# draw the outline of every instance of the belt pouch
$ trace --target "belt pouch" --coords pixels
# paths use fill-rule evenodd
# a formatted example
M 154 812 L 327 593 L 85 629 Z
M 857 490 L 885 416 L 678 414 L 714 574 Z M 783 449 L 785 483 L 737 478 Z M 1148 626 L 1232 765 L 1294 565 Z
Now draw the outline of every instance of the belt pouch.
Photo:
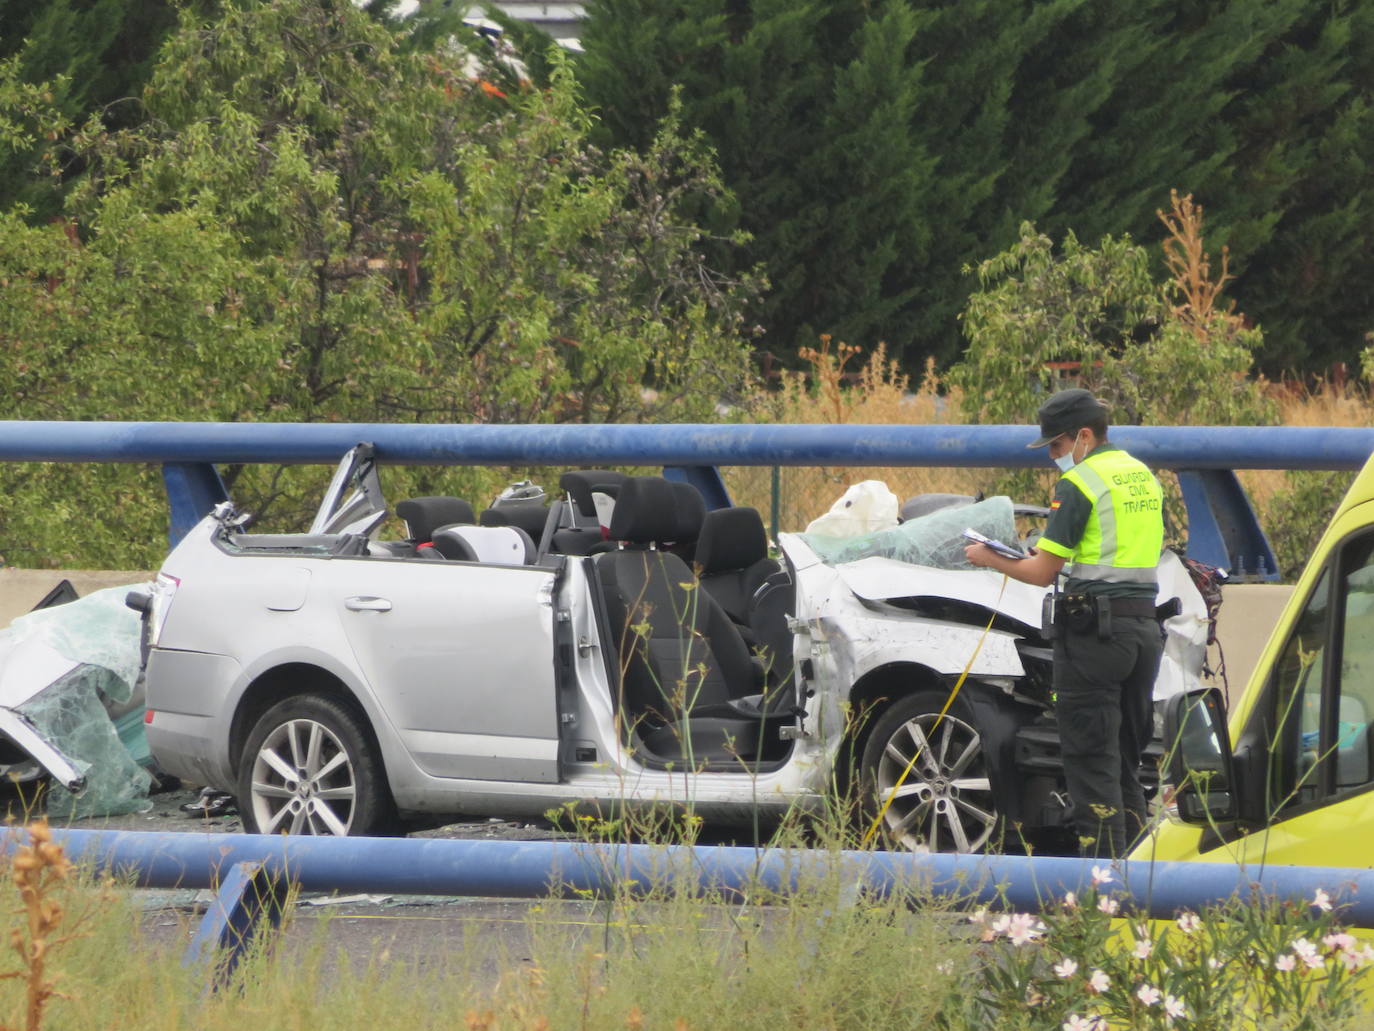
M 1047 593 L 1042 600 L 1042 634 L 1045 639 L 1052 641 L 1056 639 L 1058 635 L 1055 623 L 1055 593 Z
M 1112 599 L 1107 596 L 1099 595 L 1093 598 L 1093 602 L 1096 613 L 1097 631 L 1099 640 L 1105 641 L 1110 639 L 1112 635 Z

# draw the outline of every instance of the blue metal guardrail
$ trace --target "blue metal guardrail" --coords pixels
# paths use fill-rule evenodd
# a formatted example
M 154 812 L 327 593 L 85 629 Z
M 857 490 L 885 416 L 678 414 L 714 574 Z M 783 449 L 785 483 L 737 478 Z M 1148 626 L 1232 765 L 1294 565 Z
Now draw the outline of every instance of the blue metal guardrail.
M 171 534 L 174 542 L 226 494 L 214 465 L 245 463 L 332 463 L 357 442 L 372 441 L 382 461 L 395 464 L 549 465 L 658 465 L 701 488 L 712 508 L 730 504 L 716 467 L 732 465 L 1039 467 L 1046 463 L 1044 452 L 1024 448 L 1038 431 L 1028 426 L 795 425 L 547 425 L 543 426 L 230 423 L 34 422 L 0 421 L 0 461 L 162 462 L 171 506 Z M 1234 571 L 1276 578 L 1275 556 L 1233 471 L 1237 469 L 1357 469 L 1374 453 L 1374 429 L 1298 427 L 1121 427 L 1112 428 L 1112 439 L 1153 467 L 1177 470 L 1188 510 L 1191 556 Z
M 53 835 L 73 860 L 132 878 L 143 887 L 217 889 L 218 899 L 208 910 L 186 959 L 195 962 L 226 946 L 229 966 L 265 918 L 276 921 L 288 882 L 303 890 L 519 898 L 588 898 L 670 885 L 681 891 L 735 893 L 758 888 L 783 895 L 805 888 L 810 875 L 835 875 L 881 897 L 913 886 L 954 902 L 1035 912 L 1089 886 L 1094 861 L 1073 858 L 858 852 L 829 853 L 803 850 L 432 839 L 345 838 L 118 831 L 53 830 Z M 1117 863 L 1114 883 L 1102 887 L 1130 911 L 1160 919 L 1236 899 L 1277 898 L 1309 901 L 1320 887 L 1341 907 L 1341 920 L 1356 927 L 1374 927 L 1374 870 L 1160 861 Z M 3 847 L 12 851 L 22 840 L 10 833 Z

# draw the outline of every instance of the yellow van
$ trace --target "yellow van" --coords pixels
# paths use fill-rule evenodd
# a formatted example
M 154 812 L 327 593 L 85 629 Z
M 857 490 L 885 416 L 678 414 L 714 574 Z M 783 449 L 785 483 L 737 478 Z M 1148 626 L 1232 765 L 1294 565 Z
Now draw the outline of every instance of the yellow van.
M 1374 612 L 1374 461 L 1372 457 L 1354 482 L 1314 552 L 1228 721 L 1221 692 L 1213 688 L 1174 697 L 1165 710 L 1165 740 L 1170 750 L 1166 780 L 1174 785 L 1169 816 L 1130 858 L 1359 867 L 1374 866 Z

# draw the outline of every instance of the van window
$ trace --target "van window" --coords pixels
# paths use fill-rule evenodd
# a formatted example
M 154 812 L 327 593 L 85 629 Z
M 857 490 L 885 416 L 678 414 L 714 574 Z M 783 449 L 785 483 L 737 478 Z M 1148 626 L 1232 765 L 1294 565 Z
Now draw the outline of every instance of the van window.
M 1299 807 L 1374 785 L 1374 534 L 1367 534 L 1346 543 L 1333 563 L 1322 573 L 1274 669 L 1274 723 L 1279 729 L 1274 743 L 1270 803 L 1272 811 Z
M 1328 575 L 1323 572 L 1275 668 L 1275 690 L 1277 724 L 1281 729 L 1275 751 L 1278 762 L 1273 802 L 1276 809 L 1302 804 L 1319 797 L 1318 771 L 1321 743 L 1321 710 L 1323 671 L 1330 630 Z
M 1335 698 L 1335 724 L 1332 730 L 1335 746 L 1335 786 L 1338 791 L 1360 787 L 1374 781 L 1374 771 L 1371 767 L 1371 722 L 1374 718 L 1374 537 L 1367 537 L 1348 546 L 1343 557 L 1343 581 L 1340 600 L 1342 606 L 1340 659 Z

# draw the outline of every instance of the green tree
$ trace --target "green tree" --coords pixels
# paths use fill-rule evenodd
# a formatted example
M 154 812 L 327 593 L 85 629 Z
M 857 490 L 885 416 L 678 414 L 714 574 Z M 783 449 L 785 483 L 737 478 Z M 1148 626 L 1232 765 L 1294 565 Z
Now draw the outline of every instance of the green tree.
M 1070 232 L 1059 247 L 1029 224 L 1023 225 L 1020 240 L 1011 248 L 977 266 L 977 288 L 962 318 L 968 346 L 963 362 L 951 369 L 948 380 L 963 389 L 965 415 L 971 422 L 1028 423 L 1045 396 L 1065 385 L 1065 371 L 1108 403 L 1113 424 L 1263 424 L 1274 416 L 1248 372 L 1262 335 L 1219 299 L 1229 277 L 1225 257 L 1215 271 L 1202 243 L 1202 210 L 1175 194 L 1173 209 L 1160 215 L 1170 235 L 1164 256 L 1174 276 L 1163 285 L 1155 279 L 1149 253 L 1129 238 L 1104 237 L 1095 249 L 1085 246 Z M 1033 473 L 1006 476 L 995 484 L 998 491 L 1027 492 L 1044 486 Z
M 1266 324 L 1265 342 L 1258 359 L 1268 372 L 1320 372 L 1334 362 L 1354 363 L 1365 334 L 1374 328 L 1374 298 L 1362 285 L 1374 257 L 1374 7 L 1341 0 L 1329 5 L 1302 4 L 1302 14 L 1282 38 L 1271 43 L 1237 89 L 1231 106 L 1237 141 L 1235 157 L 1212 206 L 1219 222 L 1231 224 L 1228 239 L 1237 258 L 1236 293 L 1250 314 Z
M 588 141 L 592 121 L 576 101 L 569 72 L 558 67 L 550 89 L 493 97 L 459 50 L 402 46 L 395 31 L 341 0 L 279 0 L 227 9 L 211 24 L 186 11 L 143 94 L 150 121 L 123 133 L 88 125 L 69 141 L 91 168 L 69 201 L 69 224 L 32 226 L 16 210 L 0 214 L 0 384 L 18 418 L 539 422 L 706 418 L 744 392 L 748 349 L 741 309 L 750 284 L 722 277 L 703 258 L 704 234 L 680 213 L 723 192 L 703 147 L 668 118 L 644 153 L 599 150 Z M 116 504 L 120 517 L 79 541 L 54 531 L 50 505 L 80 504 L 64 469 L 34 468 L 2 473 L 0 522 L 11 562 L 100 561 L 138 567 L 158 555 L 155 486 L 102 479 L 117 500 L 147 490 L 142 506 Z M 236 495 L 278 520 L 314 504 L 293 471 L 229 469 Z M 41 123 L 38 100 L 13 79 L 0 90 L 16 126 Z
M 1020 222 L 1031 219 L 1052 237 L 1129 235 L 1149 245 L 1162 238 L 1154 213 L 1174 185 L 1197 196 L 1211 210 L 1211 239 L 1230 246 L 1235 298 L 1270 329 L 1258 357 L 1270 371 L 1354 359 L 1374 315 L 1368 292 L 1353 287 L 1370 259 L 1370 163 L 1374 155 L 1374 9 L 1348 0 L 1317 6 L 1303 0 L 1118 0 L 1045 2 L 917 0 L 902 6 L 823 0 L 783 8 L 761 0 L 595 0 L 590 6 L 578 76 L 619 144 L 641 145 L 675 85 L 682 90 L 685 122 L 708 133 L 741 209 L 715 215 L 752 233 L 747 259 L 764 264 L 773 287 L 763 316 L 771 347 L 785 354 L 823 330 L 850 340 L 885 338 L 910 367 L 928 354 L 948 363 L 962 350 L 956 320 L 972 285 L 957 269 L 1014 243 Z M 885 47 L 865 47 L 859 27 L 892 17 L 883 31 Z M 849 90 L 853 74 L 884 89 Z
M 590 6 L 581 37 L 586 51 L 578 63 L 578 77 L 617 143 L 640 147 L 676 89 L 681 94 L 685 124 L 704 130 L 717 149 L 724 177 L 739 206 L 711 211 L 717 225 L 743 227 L 753 239 L 738 261 L 763 263 L 773 288 L 760 316 L 768 331 L 765 346 L 788 354 L 823 331 L 857 339 L 906 337 L 900 314 L 912 299 L 913 275 L 936 244 L 924 225 L 931 160 L 919 140 L 905 132 L 922 101 L 922 69 L 913 52 L 923 18 L 903 0 L 886 0 L 864 5 L 836 0 L 756 0 L 745 2 L 682 0 L 666 5 L 639 0 L 603 0 Z
M 52 93 L 49 103 L 69 121 L 82 122 L 92 116 L 108 129 L 127 128 L 143 120 L 138 99 L 161 43 L 176 24 L 176 4 L 168 0 L 150 0 L 132 4 L 122 0 L 0 0 L 0 58 L 14 58 L 13 74 L 20 82 L 48 85 Z M 61 185 L 81 169 L 79 161 L 65 169 L 65 178 L 33 177 L 30 171 L 43 163 L 52 141 L 38 140 L 30 147 L 11 151 L 0 164 L 0 209 L 21 201 L 32 207 L 34 220 L 50 219 L 59 212 L 62 201 Z

